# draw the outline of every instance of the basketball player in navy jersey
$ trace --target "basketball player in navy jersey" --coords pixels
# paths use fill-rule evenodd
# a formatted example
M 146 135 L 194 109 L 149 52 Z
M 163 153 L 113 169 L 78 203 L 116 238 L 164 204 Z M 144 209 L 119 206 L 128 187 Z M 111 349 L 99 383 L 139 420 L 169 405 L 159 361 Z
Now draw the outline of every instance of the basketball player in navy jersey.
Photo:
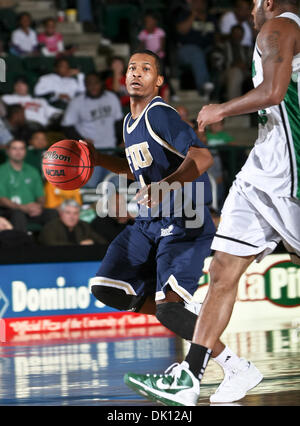
M 208 207 L 211 202 L 211 189 L 206 171 L 213 164 L 212 156 L 205 146 L 197 137 L 192 128 L 181 119 L 178 113 L 158 96 L 158 91 L 163 82 L 159 58 L 149 50 L 131 55 L 126 76 L 126 83 L 130 98 L 131 113 L 124 118 L 124 138 L 127 160 L 94 152 L 96 164 L 106 168 L 115 173 L 126 174 L 128 178 L 140 182 L 142 187 L 136 196 L 141 209 L 134 223 L 121 232 L 110 245 L 97 274 L 91 281 L 91 291 L 98 300 L 107 305 L 117 309 L 155 315 L 163 325 L 186 340 L 191 340 L 197 319 L 197 306 L 191 302 L 192 296 L 197 289 L 205 258 L 210 255 L 210 246 L 215 233 L 215 228 Z M 243 361 L 221 342 L 217 341 L 213 349 L 212 357 L 223 368 L 225 373 L 237 367 Z M 204 189 L 202 207 L 202 221 L 197 222 L 197 226 L 187 226 L 186 203 L 195 208 L 197 202 L 196 197 L 198 188 Z M 171 193 L 158 196 L 154 186 L 165 184 Z M 184 201 L 182 205 L 175 202 L 179 191 Z M 167 203 L 169 207 L 168 216 L 163 215 Z M 201 212 L 197 211 L 193 220 L 197 221 Z M 126 381 L 129 386 L 134 387 L 132 381 Z M 186 188 L 187 181 L 191 185 Z

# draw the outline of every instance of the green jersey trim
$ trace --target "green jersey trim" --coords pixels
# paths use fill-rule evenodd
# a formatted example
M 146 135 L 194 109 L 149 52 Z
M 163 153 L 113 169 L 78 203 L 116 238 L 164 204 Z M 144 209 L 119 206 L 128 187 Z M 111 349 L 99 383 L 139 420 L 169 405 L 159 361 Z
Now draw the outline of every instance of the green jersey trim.
M 294 78 L 292 78 L 287 91 L 286 95 L 284 99 L 284 103 L 287 114 L 290 129 L 292 138 L 292 144 L 294 151 L 296 166 L 296 170 L 297 180 L 298 184 L 295 193 L 296 197 L 300 200 L 300 124 L 300 119 L 299 90 L 298 83 Z

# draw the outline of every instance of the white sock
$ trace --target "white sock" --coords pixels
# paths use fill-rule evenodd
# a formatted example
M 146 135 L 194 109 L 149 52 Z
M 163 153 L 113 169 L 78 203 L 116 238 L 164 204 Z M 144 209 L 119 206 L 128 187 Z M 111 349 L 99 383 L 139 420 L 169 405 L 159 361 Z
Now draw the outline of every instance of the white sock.
M 224 371 L 231 370 L 237 367 L 237 366 L 240 362 L 240 358 L 226 346 L 225 345 L 225 349 L 216 357 L 212 359 L 219 364 L 223 369 Z

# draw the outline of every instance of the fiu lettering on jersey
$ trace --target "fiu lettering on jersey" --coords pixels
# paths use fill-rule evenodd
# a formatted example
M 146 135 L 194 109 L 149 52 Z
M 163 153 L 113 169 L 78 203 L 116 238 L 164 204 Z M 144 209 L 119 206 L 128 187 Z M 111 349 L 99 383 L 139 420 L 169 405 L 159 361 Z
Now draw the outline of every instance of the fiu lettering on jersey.
M 145 168 L 151 166 L 152 162 L 153 162 L 153 158 L 150 152 L 148 142 L 144 142 L 130 146 L 125 149 L 126 154 L 129 165 L 132 172 L 139 170 L 141 168 Z

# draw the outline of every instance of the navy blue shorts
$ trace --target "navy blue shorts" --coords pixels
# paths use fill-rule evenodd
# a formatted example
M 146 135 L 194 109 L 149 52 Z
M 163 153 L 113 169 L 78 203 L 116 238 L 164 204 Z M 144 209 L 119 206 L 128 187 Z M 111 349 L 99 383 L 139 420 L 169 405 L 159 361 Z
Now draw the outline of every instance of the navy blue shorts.
M 188 303 L 198 287 L 198 283 L 203 271 L 204 259 L 211 254 L 211 245 L 215 232 L 215 227 L 209 215 L 202 228 L 192 229 L 184 228 L 168 218 L 154 221 L 142 221 L 138 220 L 132 225 L 127 226 L 115 239 L 110 245 L 99 270 L 91 284 L 117 288 L 125 291 L 129 295 L 140 296 L 155 295 L 155 300 L 165 299 L 165 292 L 167 285 Z

